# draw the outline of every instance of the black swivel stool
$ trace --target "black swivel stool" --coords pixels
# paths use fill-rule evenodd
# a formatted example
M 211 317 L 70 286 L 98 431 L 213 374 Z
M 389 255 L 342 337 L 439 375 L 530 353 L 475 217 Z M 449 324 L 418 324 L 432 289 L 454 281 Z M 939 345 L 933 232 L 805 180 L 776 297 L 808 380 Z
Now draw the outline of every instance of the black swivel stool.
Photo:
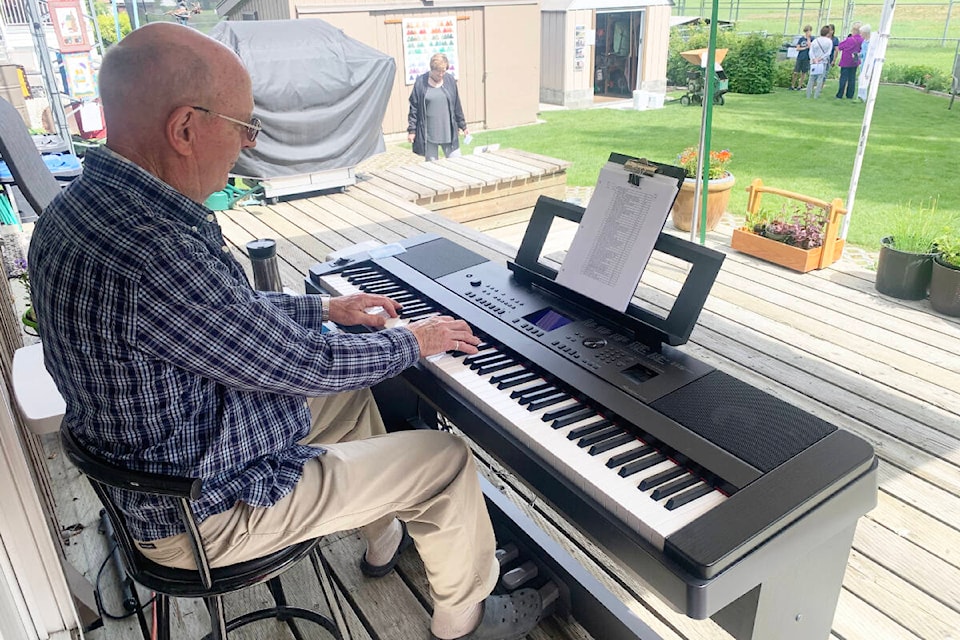
M 264 557 L 220 568 L 210 568 L 191 503 L 201 495 L 203 480 L 133 471 L 119 467 L 91 453 L 65 427 L 61 427 L 60 436 L 64 452 L 69 460 L 85 475 L 103 504 L 113 526 L 124 569 L 131 580 L 157 593 L 155 602 L 158 640 L 170 640 L 169 599 L 174 597 L 203 598 L 211 617 L 210 640 L 226 640 L 228 632 L 255 621 L 276 618 L 286 624 L 296 640 L 304 638 L 295 620 L 306 620 L 322 627 L 334 640 L 345 640 L 345 625 L 313 611 L 288 606 L 279 576 L 306 556 L 310 557 L 331 610 L 337 613 L 336 597 L 318 547 L 320 538 L 296 544 Z M 107 486 L 154 496 L 165 496 L 176 500 L 193 549 L 197 570 L 176 569 L 156 564 L 141 554 L 127 527 L 125 519 L 112 499 Z M 222 595 L 265 582 L 276 604 L 226 621 Z M 137 591 L 133 589 L 143 640 L 150 640 L 151 636 Z

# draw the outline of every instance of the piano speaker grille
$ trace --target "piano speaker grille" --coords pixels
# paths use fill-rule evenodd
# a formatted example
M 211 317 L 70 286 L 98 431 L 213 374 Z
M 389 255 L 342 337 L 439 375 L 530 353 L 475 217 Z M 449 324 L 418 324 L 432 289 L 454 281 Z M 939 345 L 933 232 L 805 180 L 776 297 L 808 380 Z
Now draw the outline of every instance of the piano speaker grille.
M 800 409 L 720 371 L 715 371 L 652 403 L 652 407 L 728 452 L 765 473 L 770 471 L 836 430 L 834 426 Z

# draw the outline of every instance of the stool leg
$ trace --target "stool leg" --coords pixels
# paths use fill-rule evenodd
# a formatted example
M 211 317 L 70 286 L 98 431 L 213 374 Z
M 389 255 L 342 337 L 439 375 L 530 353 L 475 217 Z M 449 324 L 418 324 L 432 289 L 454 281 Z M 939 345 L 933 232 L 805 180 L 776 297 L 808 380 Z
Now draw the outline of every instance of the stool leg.
M 336 590 L 330 576 L 330 570 L 326 561 L 323 557 L 319 547 L 316 547 L 310 557 L 312 563 L 325 600 L 334 620 L 338 633 L 338 640 L 351 640 L 349 629 L 339 603 Z
M 276 604 L 277 610 L 277 618 L 287 624 L 291 632 L 296 640 L 304 640 L 293 618 L 284 614 L 283 609 L 288 606 L 287 602 L 280 578 L 276 577 L 271 579 L 267 582 L 267 586 Z
M 210 640 L 226 640 L 227 636 L 227 626 L 223 601 L 221 596 L 212 596 L 214 597 L 204 598 L 204 600 L 209 612 L 211 620 L 211 629 Z
M 156 613 L 157 627 L 156 636 L 158 640 L 171 640 L 169 615 L 170 615 L 170 599 L 165 595 L 157 593 L 155 598 L 154 605 Z

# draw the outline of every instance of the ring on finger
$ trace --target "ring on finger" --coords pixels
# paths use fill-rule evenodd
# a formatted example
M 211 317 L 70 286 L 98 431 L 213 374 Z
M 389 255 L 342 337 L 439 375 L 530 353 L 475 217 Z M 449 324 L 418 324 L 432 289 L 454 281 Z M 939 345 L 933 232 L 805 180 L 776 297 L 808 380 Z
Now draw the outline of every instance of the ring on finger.
M 459 351 L 460 343 L 459 339 L 457 342 L 456 340 L 454 351 Z

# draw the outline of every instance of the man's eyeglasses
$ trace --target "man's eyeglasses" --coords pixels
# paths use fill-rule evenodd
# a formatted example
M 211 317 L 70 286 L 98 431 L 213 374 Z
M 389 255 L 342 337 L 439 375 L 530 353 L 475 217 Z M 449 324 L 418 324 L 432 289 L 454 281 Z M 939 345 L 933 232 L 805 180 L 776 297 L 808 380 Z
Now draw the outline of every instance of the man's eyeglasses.
M 249 122 L 245 122 L 200 106 L 192 106 L 191 108 L 226 120 L 242 126 L 246 128 L 246 136 L 250 142 L 254 142 L 262 129 L 262 124 L 260 119 L 256 117 L 252 117 Z

